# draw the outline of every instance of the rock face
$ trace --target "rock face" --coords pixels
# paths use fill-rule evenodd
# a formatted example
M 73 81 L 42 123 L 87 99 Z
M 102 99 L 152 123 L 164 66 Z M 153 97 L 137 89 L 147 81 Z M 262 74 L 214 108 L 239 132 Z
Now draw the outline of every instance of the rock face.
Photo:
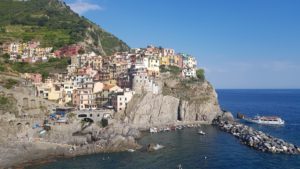
M 229 133 L 233 135 L 240 140 L 240 142 L 253 148 L 263 152 L 277 153 L 292 154 L 300 154 L 299 148 L 298 147 L 283 140 L 269 135 L 260 131 L 258 131 L 246 125 L 237 122 L 225 120 L 228 115 L 224 115 L 226 116 L 221 116 L 217 118 L 213 121 L 213 124 L 222 130 Z
M 136 125 L 140 127 L 147 127 L 153 125 L 159 125 L 164 124 L 175 123 L 177 120 L 177 112 L 179 107 L 180 101 L 179 99 L 171 96 L 155 95 L 151 93 L 148 93 L 143 97 L 136 103 L 132 105 L 130 105 L 130 109 L 132 107 L 131 111 L 127 113 L 126 121 L 129 123 Z M 134 96 L 137 97 L 139 96 Z
M 201 82 L 189 82 L 169 78 L 165 79 L 161 79 L 159 84 L 163 84 L 162 89 L 163 89 L 161 94 L 154 94 L 149 92 L 141 95 L 135 95 L 131 102 L 128 105 L 127 109 L 125 113 L 125 122 L 132 124 L 140 128 L 147 128 L 151 126 L 155 126 L 173 124 L 179 121 L 184 122 L 200 122 L 208 124 L 211 124 L 212 120 L 221 112 L 217 99 L 217 95 L 215 91 L 211 85 L 207 81 Z

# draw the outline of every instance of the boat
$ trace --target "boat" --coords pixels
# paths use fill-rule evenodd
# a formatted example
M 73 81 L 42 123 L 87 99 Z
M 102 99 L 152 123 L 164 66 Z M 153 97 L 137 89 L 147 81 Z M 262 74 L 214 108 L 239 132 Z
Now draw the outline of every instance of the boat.
M 170 131 L 172 130 L 168 127 L 164 128 L 164 131 Z
M 200 131 L 199 129 L 198 134 L 202 135 L 206 135 L 206 133 L 201 130 Z
M 253 118 L 244 118 L 244 120 L 248 122 L 260 124 L 273 125 L 284 125 L 285 123 L 285 121 L 279 117 L 275 116 L 256 116 Z
M 150 133 L 157 133 L 158 131 L 159 130 L 155 127 L 151 127 L 150 129 Z
M 127 149 L 128 152 L 135 152 L 135 150 L 133 149 Z
M 158 150 L 164 148 L 164 146 L 159 144 L 156 144 L 153 148 L 154 150 Z

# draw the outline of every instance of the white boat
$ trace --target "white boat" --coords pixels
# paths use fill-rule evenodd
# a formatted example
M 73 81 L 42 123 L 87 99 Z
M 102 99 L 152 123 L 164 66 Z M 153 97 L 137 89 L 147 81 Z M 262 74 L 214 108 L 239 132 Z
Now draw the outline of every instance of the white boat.
M 202 135 L 206 135 L 206 133 L 201 130 L 200 131 L 199 129 L 198 134 Z
M 158 129 L 154 127 L 151 127 L 150 129 L 150 133 L 157 133 L 158 131 Z
M 154 150 L 158 150 L 164 148 L 164 146 L 159 144 L 156 144 L 153 148 Z
M 271 125 L 282 125 L 286 122 L 279 117 L 273 116 L 256 116 L 253 118 L 244 118 L 244 120 L 252 123 L 262 124 Z
M 126 151 L 131 152 L 135 152 L 135 150 L 133 149 L 129 149 Z

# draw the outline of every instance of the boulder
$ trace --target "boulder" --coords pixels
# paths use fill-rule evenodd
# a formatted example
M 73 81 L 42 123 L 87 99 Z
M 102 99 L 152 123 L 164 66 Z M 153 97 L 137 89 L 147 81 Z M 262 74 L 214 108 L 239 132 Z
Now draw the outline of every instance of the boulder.
M 234 121 L 234 118 L 231 112 L 224 112 L 222 115 L 222 119 L 225 121 Z
M 147 146 L 147 150 L 148 152 L 152 152 L 155 151 L 156 144 L 150 143 L 152 144 L 148 144 Z

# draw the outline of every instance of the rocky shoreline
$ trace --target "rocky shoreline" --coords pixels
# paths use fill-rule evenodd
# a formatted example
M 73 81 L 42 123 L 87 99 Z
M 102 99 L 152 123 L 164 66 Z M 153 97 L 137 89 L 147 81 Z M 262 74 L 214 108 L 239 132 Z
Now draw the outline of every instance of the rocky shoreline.
M 296 154 L 300 154 L 300 147 L 297 146 L 280 139 L 267 134 L 261 131 L 256 130 L 251 127 L 248 126 L 237 122 L 232 120 L 225 120 L 220 117 L 218 117 L 213 121 L 213 125 L 218 127 L 221 130 L 231 134 L 240 140 L 241 143 L 260 151 L 264 152 L 275 153 L 289 154 L 293 155 Z
M 66 158 L 85 155 L 100 153 L 114 152 L 127 151 L 128 149 L 132 149 L 136 150 L 142 147 L 135 140 L 142 136 L 139 131 L 124 124 L 115 124 L 105 128 L 101 128 L 94 124 L 82 130 L 77 129 L 78 124 L 75 122 L 69 125 L 53 126 L 51 131 L 47 132 L 43 137 L 38 139 L 31 135 L 28 139 L 8 139 L 1 142 L 0 147 L 0 168 L 23 168 L 33 163 L 34 164 L 46 161 L 62 157 Z M 26 132 L 33 129 L 26 129 Z

